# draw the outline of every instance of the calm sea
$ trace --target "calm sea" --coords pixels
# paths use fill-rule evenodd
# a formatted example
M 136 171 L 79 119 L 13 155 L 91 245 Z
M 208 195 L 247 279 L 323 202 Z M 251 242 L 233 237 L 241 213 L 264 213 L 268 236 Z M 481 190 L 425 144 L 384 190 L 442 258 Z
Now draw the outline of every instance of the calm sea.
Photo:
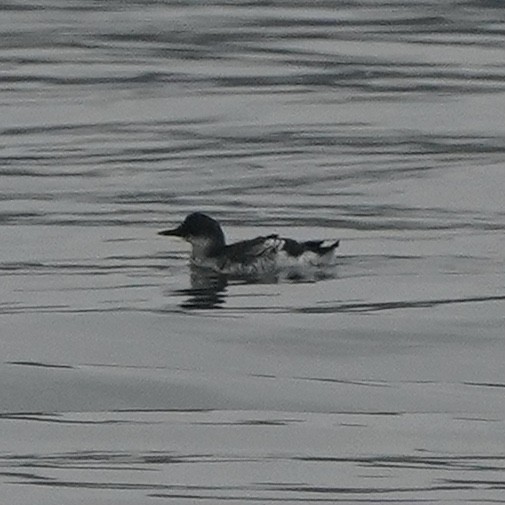
M 368 503 L 505 504 L 505 12 L 502 1 L 293 0 L 253 1 L 9 1 L 0 6 L 0 480 L 2 504 L 19 505 L 271 504 Z M 314 282 L 217 282 L 189 272 L 187 244 L 156 235 L 197 209 L 220 219 L 230 242 L 272 232 L 299 239 L 341 239 L 340 260 L 334 275 Z

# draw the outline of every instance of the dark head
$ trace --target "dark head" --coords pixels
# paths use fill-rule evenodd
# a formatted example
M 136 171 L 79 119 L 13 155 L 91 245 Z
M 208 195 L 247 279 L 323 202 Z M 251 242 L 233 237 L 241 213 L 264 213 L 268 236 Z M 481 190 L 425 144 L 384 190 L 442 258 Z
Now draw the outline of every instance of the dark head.
M 174 229 L 159 232 L 158 234 L 164 236 L 173 236 L 180 237 L 193 245 L 193 257 L 196 258 L 202 256 L 210 256 L 225 245 L 225 239 L 224 234 L 219 223 L 207 215 L 199 212 L 195 212 L 187 216 L 181 225 Z

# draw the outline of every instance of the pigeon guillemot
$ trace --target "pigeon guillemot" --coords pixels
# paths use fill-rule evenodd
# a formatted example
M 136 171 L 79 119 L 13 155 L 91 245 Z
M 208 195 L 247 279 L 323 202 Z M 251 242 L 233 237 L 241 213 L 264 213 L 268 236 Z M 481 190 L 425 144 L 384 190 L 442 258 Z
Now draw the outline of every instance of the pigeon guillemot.
M 219 223 L 207 215 L 199 212 L 195 212 L 187 216 L 181 225 L 174 229 L 161 231 L 158 235 L 181 237 L 192 245 L 191 263 L 196 266 L 208 268 L 217 272 L 225 274 L 251 276 L 261 275 L 287 268 L 300 267 L 327 267 L 336 264 L 335 250 L 339 244 L 338 240 L 329 242 L 324 240 L 299 242 L 288 238 L 282 238 L 275 234 L 266 236 L 262 236 L 226 245 L 224 233 Z

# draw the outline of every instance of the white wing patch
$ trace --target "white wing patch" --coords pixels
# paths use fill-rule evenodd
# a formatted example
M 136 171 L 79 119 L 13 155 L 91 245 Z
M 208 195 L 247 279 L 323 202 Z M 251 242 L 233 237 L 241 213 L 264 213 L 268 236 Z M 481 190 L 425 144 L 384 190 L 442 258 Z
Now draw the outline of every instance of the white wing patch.
M 270 236 L 265 238 L 264 245 L 264 249 L 266 250 L 270 249 L 277 253 L 284 245 L 285 241 L 282 239 L 276 236 Z
M 321 247 L 324 248 L 331 247 L 335 245 L 336 241 L 337 240 L 325 240 L 321 243 Z

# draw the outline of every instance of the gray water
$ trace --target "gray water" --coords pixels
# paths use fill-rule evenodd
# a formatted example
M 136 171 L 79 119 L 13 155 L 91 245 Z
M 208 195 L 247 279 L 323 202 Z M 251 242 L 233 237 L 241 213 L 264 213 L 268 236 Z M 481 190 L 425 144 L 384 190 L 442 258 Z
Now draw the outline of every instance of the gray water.
M 501 1 L 359 1 L 188 2 L 134 1 L 82 2 L 50 0 L 46 2 L 4 2 L 0 8 L 0 477 L 2 504 L 54 504 L 389 503 L 505 503 L 505 302 L 505 12 Z M 189 272 L 187 244 L 155 235 L 197 209 L 220 219 L 230 242 L 271 232 L 299 239 L 341 238 L 340 258 L 335 275 L 316 280 L 248 283 L 235 280 L 219 282 Z

